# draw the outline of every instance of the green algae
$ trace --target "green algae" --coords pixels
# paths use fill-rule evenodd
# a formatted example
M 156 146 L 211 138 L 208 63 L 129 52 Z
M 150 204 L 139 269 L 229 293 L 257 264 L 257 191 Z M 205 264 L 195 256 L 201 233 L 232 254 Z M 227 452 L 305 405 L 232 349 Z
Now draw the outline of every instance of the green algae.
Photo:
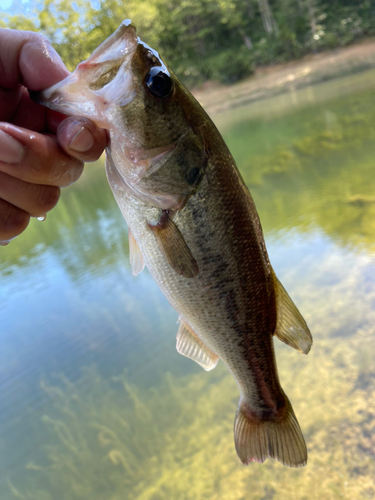
M 334 344 L 325 340 L 315 347 L 314 359 L 307 363 L 292 352 L 283 351 L 279 363 L 283 383 L 294 404 L 308 444 L 309 462 L 305 469 L 291 470 L 269 460 L 265 465 L 253 464 L 245 468 L 239 462 L 234 451 L 232 423 L 237 400 L 237 390 L 234 382 L 222 366 L 210 377 L 204 373 L 179 379 L 167 373 L 160 387 L 142 390 L 128 383 L 124 374 L 113 380 L 102 380 L 93 368 L 83 370 L 83 377 L 76 386 L 63 378 L 59 381 L 63 388 L 42 384 L 53 400 L 54 416 L 45 415 L 42 420 L 50 432 L 49 444 L 45 446 L 45 464 L 31 462 L 27 465 L 28 487 L 19 498 L 34 500 L 38 498 L 53 499 L 159 500 L 164 499 L 263 499 L 272 492 L 277 499 L 371 498 L 375 491 L 374 432 L 375 410 L 375 372 L 367 372 L 366 384 L 359 384 L 362 373 L 354 354 L 360 346 L 360 339 L 348 343 L 341 341 Z M 294 379 L 298 372 L 298 385 Z

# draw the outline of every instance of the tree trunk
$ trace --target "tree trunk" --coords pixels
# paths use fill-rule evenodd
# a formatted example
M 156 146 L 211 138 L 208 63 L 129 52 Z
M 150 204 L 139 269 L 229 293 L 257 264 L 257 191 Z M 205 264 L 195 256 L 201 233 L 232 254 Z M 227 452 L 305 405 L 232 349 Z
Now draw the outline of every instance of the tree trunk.
M 278 36 L 279 29 L 275 19 L 272 13 L 268 0 L 258 0 L 258 4 L 263 24 L 265 30 L 268 35 L 274 33 Z
M 254 10 L 253 3 L 250 1 L 248 1 L 246 5 L 247 7 L 247 12 L 249 19 L 253 19 L 254 17 Z
M 246 33 L 242 27 L 238 26 L 237 27 L 239 32 L 243 41 L 243 42 L 248 49 L 250 50 L 254 47 L 253 46 L 250 36 L 246 34 Z
M 244 43 L 249 50 L 251 50 L 253 46 L 251 39 L 248 35 L 244 34 L 242 38 L 243 38 Z
M 317 30 L 316 23 L 314 0 L 308 0 L 308 12 L 310 24 L 311 32 L 312 32 L 312 36 L 314 36 Z

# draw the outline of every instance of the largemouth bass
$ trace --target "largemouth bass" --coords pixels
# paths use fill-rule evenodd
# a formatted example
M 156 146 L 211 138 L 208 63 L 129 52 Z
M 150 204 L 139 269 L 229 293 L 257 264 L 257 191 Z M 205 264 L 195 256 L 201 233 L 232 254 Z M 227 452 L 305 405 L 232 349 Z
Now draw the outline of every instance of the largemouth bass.
M 40 103 L 68 115 L 80 115 L 91 119 L 98 125 L 108 130 L 110 142 L 106 152 L 106 170 L 109 183 L 129 228 L 130 259 L 134 275 L 138 274 L 145 265 L 171 304 L 180 314 L 177 341 L 178 352 L 194 360 L 206 370 L 213 369 L 220 358 L 229 368 L 239 387 L 240 399 L 234 423 L 235 446 L 239 457 L 245 465 L 253 461 L 262 462 L 270 456 L 291 467 L 304 466 L 307 461 L 306 445 L 292 406 L 282 388 L 278 377 L 273 344 L 273 335 L 306 355 L 311 348 L 312 338 L 305 321 L 275 275 L 269 260 L 259 219 L 253 200 L 224 141 L 210 118 L 155 51 L 137 37 L 134 25 L 125 20 L 121 26 L 64 80 L 33 97 Z

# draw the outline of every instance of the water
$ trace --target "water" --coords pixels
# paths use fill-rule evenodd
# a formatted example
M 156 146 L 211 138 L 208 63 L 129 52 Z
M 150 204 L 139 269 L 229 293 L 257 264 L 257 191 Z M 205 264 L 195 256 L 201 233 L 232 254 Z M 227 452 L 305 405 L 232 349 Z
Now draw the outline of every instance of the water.
M 375 496 L 375 142 L 374 72 L 370 71 L 242 107 L 214 117 L 234 155 L 257 203 L 273 267 L 310 325 L 315 344 L 307 358 L 275 340 L 281 383 L 292 401 L 307 442 L 310 458 L 306 468 L 293 470 L 271 460 L 243 468 L 235 453 L 232 426 L 238 399 L 238 388 L 221 362 L 210 374 L 175 351 L 176 316 L 146 271 L 133 278 L 128 261 L 127 229 L 106 183 L 102 163 L 88 166 L 80 182 L 65 191 L 59 204 L 42 223 L 34 219 L 25 234 L 0 251 L 0 387 L 0 499 L 51 500 L 191 500 L 262 500 L 369 499 Z

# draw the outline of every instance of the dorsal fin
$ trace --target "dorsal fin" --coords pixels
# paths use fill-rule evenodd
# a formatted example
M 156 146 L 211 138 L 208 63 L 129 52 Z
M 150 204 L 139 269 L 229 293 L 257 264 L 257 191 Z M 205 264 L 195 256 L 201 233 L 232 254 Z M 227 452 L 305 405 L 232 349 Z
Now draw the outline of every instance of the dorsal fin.
M 145 266 L 144 260 L 140 249 L 130 229 L 128 230 L 129 252 L 129 258 L 132 269 L 132 274 L 135 276 L 142 272 Z
M 176 348 L 179 353 L 195 361 L 207 371 L 209 371 L 216 367 L 219 357 L 206 347 L 204 343 L 195 335 L 182 319 L 179 319 L 180 323 L 176 339 L 177 339 Z
M 312 337 L 309 329 L 304 319 L 291 299 L 281 283 L 273 272 L 276 299 L 277 319 L 275 334 L 281 341 L 306 355 L 310 350 L 312 345 Z

